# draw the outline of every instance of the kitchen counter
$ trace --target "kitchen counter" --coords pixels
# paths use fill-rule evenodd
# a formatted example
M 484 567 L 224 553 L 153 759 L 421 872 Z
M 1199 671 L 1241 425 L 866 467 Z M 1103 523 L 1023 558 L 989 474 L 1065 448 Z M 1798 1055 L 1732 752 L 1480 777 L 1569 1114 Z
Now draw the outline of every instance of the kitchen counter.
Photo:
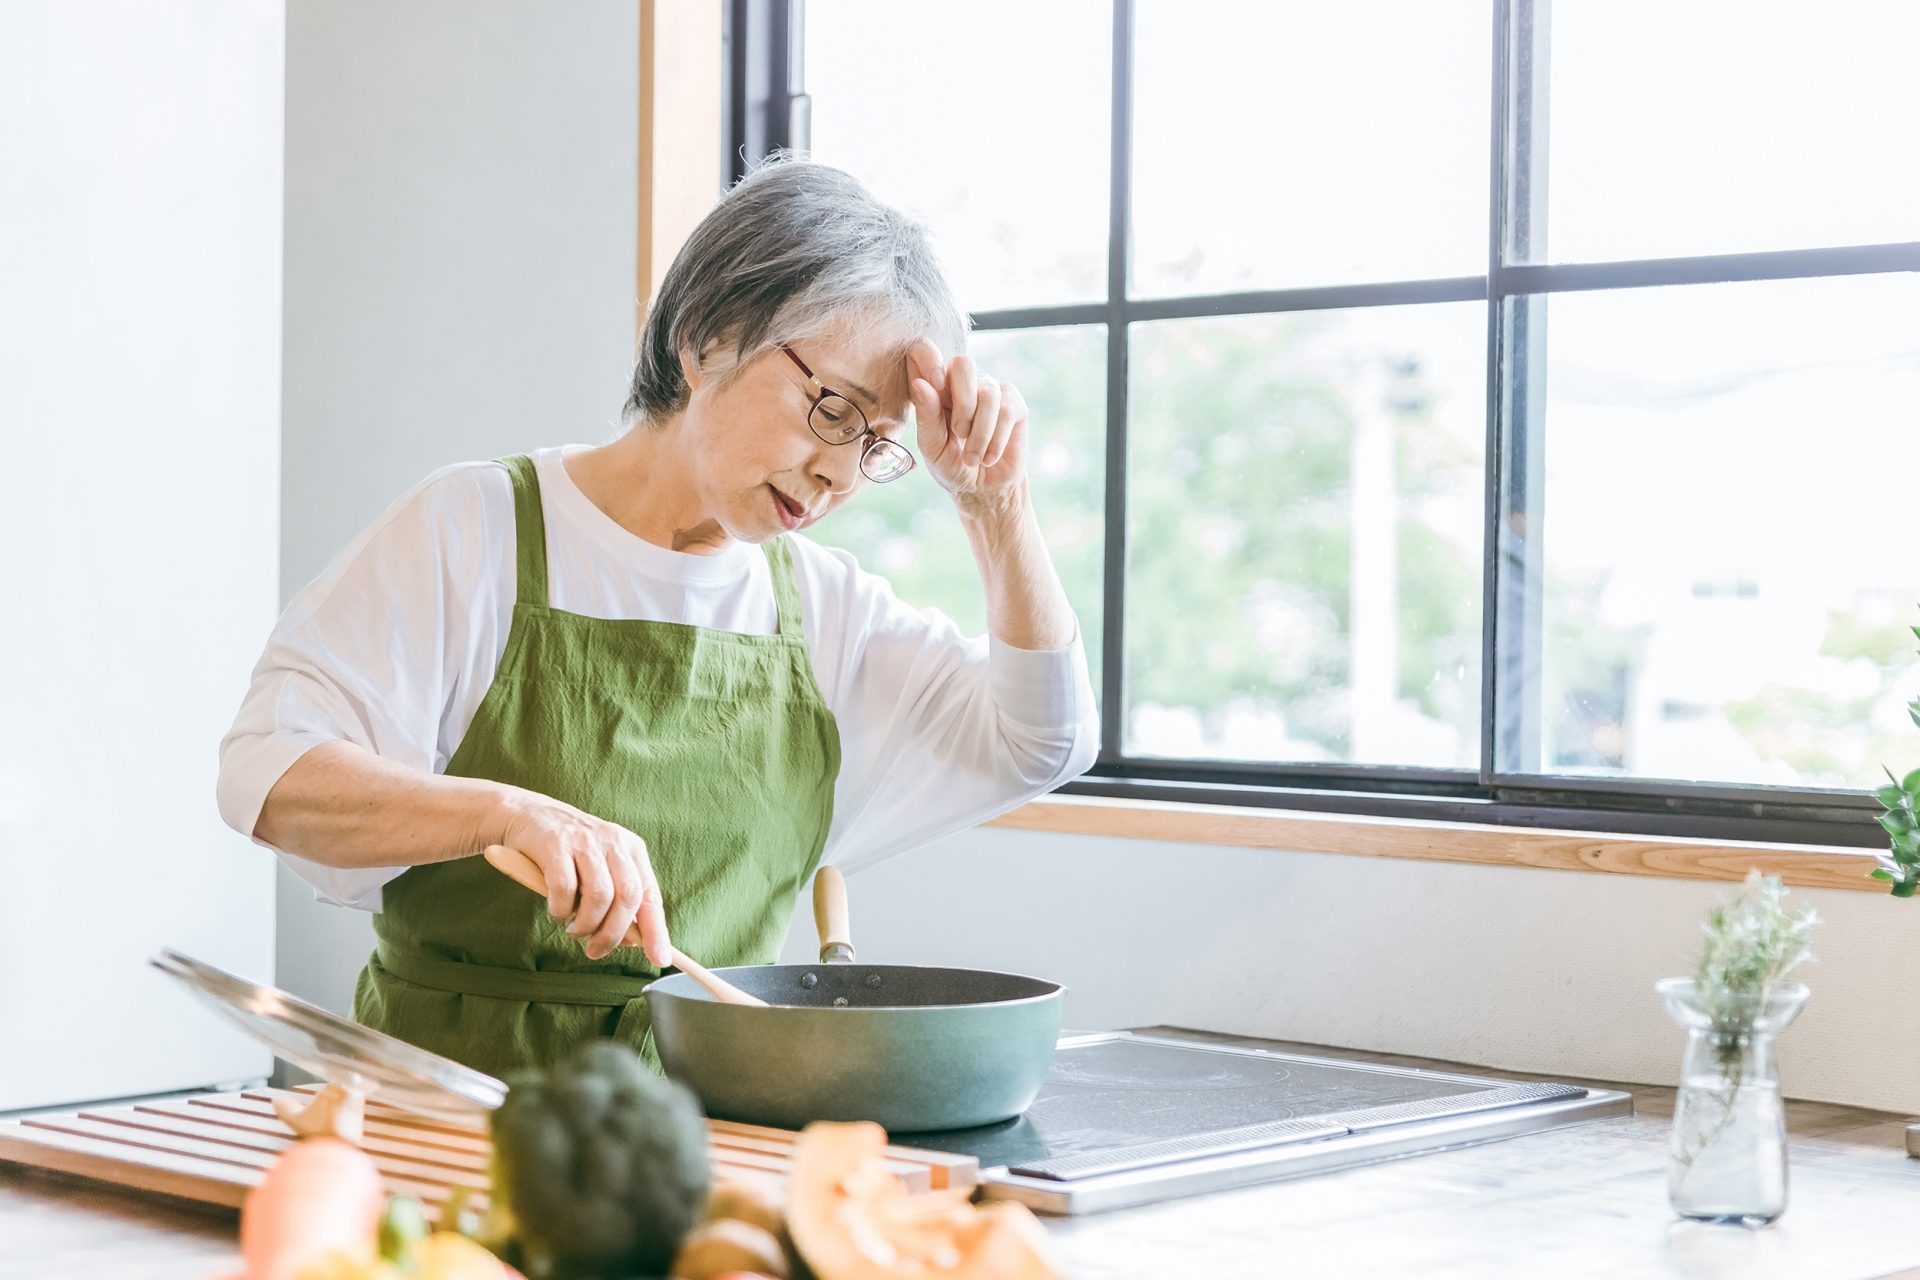
M 1683 1223 L 1672 1218 L 1665 1201 L 1666 1138 L 1673 1090 L 1575 1080 L 1634 1093 L 1638 1114 L 1454 1151 L 1078 1219 L 1048 1221 L 1071 1275 L 1087 1280 L 1181 1280 L 1185 1277 L 1472 1277 L 1734 1280 L 1866 1280 L 1901 1275 L 1920 1280 L 1920 1165 L 1903 1154 L 1906 1117 L 1820 1103 L 1788 1103 L 1792 1178 L 1788 1211 L 1781 1221 L 1761 1231 Z M 233 1213 L 129 1193 L 0 1164 L 0 1280 L 205 1280 L 235 1268 Z M 1445 1070 L 1486 1071 L 1486 1067 L 1218 1036 L 1213 1040 Z

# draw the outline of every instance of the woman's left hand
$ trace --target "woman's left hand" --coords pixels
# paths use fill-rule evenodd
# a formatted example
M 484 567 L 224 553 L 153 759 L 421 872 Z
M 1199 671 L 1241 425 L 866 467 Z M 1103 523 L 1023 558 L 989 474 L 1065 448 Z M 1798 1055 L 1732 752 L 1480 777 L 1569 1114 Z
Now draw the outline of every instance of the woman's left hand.
M 1018 493 L 1024 477 L 1028 419 L 1027 404 L 1017 388 L 978 371 L 973 359 L 963 355 L 946 362 L 932 342 L 922 337 L 907 354 L 910 397 L 916 411 L 918 448 L 933 478 L 961 504 L 1001 502 Z

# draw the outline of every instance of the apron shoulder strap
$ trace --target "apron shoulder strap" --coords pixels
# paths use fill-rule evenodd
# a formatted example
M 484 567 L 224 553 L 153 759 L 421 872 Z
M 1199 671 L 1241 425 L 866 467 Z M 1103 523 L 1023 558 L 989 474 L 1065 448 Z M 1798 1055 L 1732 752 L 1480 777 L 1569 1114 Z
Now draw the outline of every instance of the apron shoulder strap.
M 802 619 L 794 573 L 791 543 L 782 535 L 763 543 L 774 590 L 778 619 L 777 635 L 804 639 Z
M 546 544 L 542 501 L 535 463 L 529 455 L 521 454 L 497 460 L 509 471 L 513 494 L 516 528 L 516 603 L 544 608 L 549 604 Z

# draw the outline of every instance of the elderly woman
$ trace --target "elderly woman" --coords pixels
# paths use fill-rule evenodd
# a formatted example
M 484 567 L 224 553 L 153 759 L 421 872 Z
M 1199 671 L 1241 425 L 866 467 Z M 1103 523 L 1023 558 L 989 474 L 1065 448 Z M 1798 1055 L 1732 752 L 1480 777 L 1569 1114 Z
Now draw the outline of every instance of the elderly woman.
M 1094 754 L 1095 711 L 1077 626 L 1042 539 L 1027 490 L 1028 412 L 1019 391 L 981 372 L 963 352 L 967 330 L 921 229 L 837 169 L 801 160 L 764 164 L 721 199 L 674 261 L 649 312 L 621 432 L 613 442 L 443 468 L 400 499 L 294 599 L 274 630 L 221 756 L 220 802 L 229 824 L 275 850 L 328 901 L 373 910 L 377 947 L 359 978 L 353 1012 L 362 1022 L 492 1073 L 553 1060 L 587 1037 L 618 1035 L 653 1057 L 642 987 L 668 967 L 671 946 L 711 966 L 773 961 L 800 891 L 823 860 L 849 870 L 983 821 L 1085 770 Z M 871 483 L 917 482 L 912 447 L 951 502 L 978 564 L 991 636 L 968 639 L 941 613 L 905 606 L 881 579 L 800 534 Z M 545 874 L 544 902 L 474 855 L 497 843 L 525 853 Z M 636 921 L 642 946 L 621 945 Z

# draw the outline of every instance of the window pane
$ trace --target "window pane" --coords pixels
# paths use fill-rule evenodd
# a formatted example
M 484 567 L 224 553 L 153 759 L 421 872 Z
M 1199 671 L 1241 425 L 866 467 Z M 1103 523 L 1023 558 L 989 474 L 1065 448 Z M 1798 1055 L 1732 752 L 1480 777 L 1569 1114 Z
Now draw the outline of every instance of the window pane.
M 1100 328 L 1078 327 L 973 334 L 972 351 L 983 371 L 1017 386 L 1030 407 L 1028 474 L 1048 547 L 1077 614 L 1098 690 L 1101 634 L 1106 343 Z M 979 574 L 949 498 L 922 466 L 897 482 L 868 486 L 812 532 L 819 542 L 851 550 L 863 567 L 887 578 L 903 601 L 947 612 L 969 635 L 985 634 L 986 616 Z
M 1547 92 L 1550 147 L 1535 158 L 1548 186 L 1547 226 L 1522 256 L 1535 261 L 1598 261 L 1920 239 L 1920 94 L 1915 91 L 1914 68 L 1920 61 L 1920 7 L 1909 0 L 1834 0 L 1814 6 L 1799 0 L 1610 0 L 1552 6 Z
M 805 85 L 812 98 L 812 155 L 854 173 L 880 197 L 929 221 L 963 307 L 972 310 L 1099 300 L 1106 294 L 1111 96 L 1111 13 L 1107 0 L 976 0 L 964 8 L 887 0 L 836 0 L 807 7 L 804 39 Z
M 1133 291 L 1149 296 L 1484 274 L 1487 265 L 1491 7 L 1485 0 L 1301 0 L 1231 5 L 1198 5 L 1182 0 L 1138 0 L 1134 102 Z
M 1920 623 L 1920 558 L 1913 485 L 1920 474 L 1920 280 L 1902 275 L 1555 295 L 1529 304 L 1547 312 L 1544 423 L 1537 429 L 1544 453 L 1540 746 L 1520 771 L 1810 786 L 1873 786 L 1883 762 L 1900 771 L 1920 765 L 1920 739 L 1902 705 L 1920 691 L 1920 662 L 1908 624 Z
M 1474 768 L 1478 758 L 1486 312 L 1478 303 L 1141 324 L 1133 329 L 1126 748 L 1135 754 L 1271 761 L 1335 761 Z

